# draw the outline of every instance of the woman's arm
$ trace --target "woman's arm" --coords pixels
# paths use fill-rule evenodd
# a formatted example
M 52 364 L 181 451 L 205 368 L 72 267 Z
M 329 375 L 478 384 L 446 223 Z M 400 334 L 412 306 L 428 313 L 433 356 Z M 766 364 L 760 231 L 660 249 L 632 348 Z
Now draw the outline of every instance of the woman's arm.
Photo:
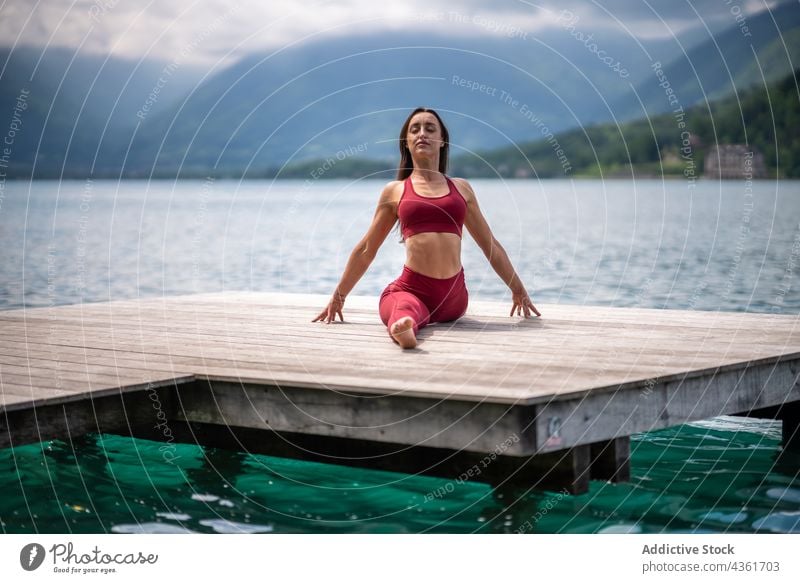
M 328 305 L 313 321 L 324 320 L 327 324 L 334 320 L 337 313 L 343 322 L 342 308 L 346 297 L 365 273 L 397 220 L 396 207 L 393 201 L 393 192 L 397 182 L 393 181 L 386 185 L 381 193 L 379 201 L 371 224 L 367 232 L 357 244 L 351 253 L 343 273 Z
M 466 197 L 468 209 L 465 221 L 465 227 L 481 249 L 495 271 L 501 279 L 510 289 L 512 293 L 512 307 L 510 316 L 516 311 L 518 315 L 529 317 L 531 311 L 537 315 L 541 315 L 530 299 L 523 283 L 514 268 L 505 250 L 493 235 L 489 226 L 479 207 L 477 199 L 471 185 L 465 179 L 455 179 L 460 192 Z

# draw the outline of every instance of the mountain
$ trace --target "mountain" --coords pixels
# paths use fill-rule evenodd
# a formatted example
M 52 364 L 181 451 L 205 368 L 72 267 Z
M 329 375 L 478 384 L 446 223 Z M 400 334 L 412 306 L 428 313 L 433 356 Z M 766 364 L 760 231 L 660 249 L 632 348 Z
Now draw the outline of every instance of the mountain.
M 35 177 L 153 177 L 218 175 L 255 176 L 278 172 L 288 164 L 314 168 L 317 160 L 363 158 L 387 161 L 396 159 L 397 133 L 408 112 L 419 104 L 439 109 L 452 132 L 452 156 L 534 141 L 547 134 L 614 120 L 634 119 L 643 115 L 632 88 L 645 100 L 647 115 L 665 111 L 670 107 L 650 65 L 657 60 L 686 107 L 697 101 L 687 61 L 698 71 L 706 93 L 723 94 L 760 79 L 759 62 L 770 79 L 786 68 L 785 42 L 794 56 L 800 43 L 797 2 L 746 18 L 753 39 L 746 38 L 732 16 L 731 27 L 713 36 L 700 24 L 669 40 L 642 40 L 611 30 L 593 30 L 589 22 L 569 23 L 522 35 L 465 38 L 448 35 L 445 21 L 440 35 L 409 32 L 343 37 L 320 37 L 317 41 L 291 44 L 275 51 L 250 54 L 222 71 L 205 71 L 182 64 L 90 56 L 63 49 L 17 48 L 0 52 L 0 111 L 11 112 L 22 89 L 30 91 L 7 171 L 10 176 L 30 176 L 35 163 Z M 710 47 L 718 46 L 732 72 L 733 83 L 722 73 Z
M 31 105 L 25 113 L 24 129 L 17 140 L 11 174 L 29 176 L 36 159 L 36 177 L 139 176 L 205 173 L 215 169 L 240 174 L 245 167 L 257 172 L 293 161 L 332 156 L 342 150 L 365 143 L 370 157 L 383 158 L 395 156 L 397 132 L 408 111 L 421 103 L 441 110 L 459 140 L 453 147 L 467 151 L 529 138 L 537 131 L 520 110 L 524 106 L 549 120 L 554 129 L 609 119 L 608 104 L 624 89 L 619 76 L 564 30 L 520 38 L 458 38 L 417 34 L 376 35 L 332 38 L 286 47 L 276 52 L 250 55 L 197 83 L 203 72 L 183 66 L 169 76 L 151 110 L 141 111 L 169 63 L 86 56 L 64 49 L 15 48 L 0 54 L 7 64 L 0 74 L 0 105 L 10 111 L 22 87 L 30 90 Z M 635 40 L 608 33 L 596 37 L 610 53 L 635 55 L 625 63 L 632 76 L 641 75 L 649 64 Z M 648 43 L 649 51 L 661 52 L 673 50 L 663 41 Z M 598 97 L 587 101 L 587 91 Z M 502 98 L 519 102 L 513 107 Z
M 718 34 L 682 52 L 671 63 L 662 59 L 662 67 L 650 69 L 646 79 L 636 86 L 636 92 L 624 95 L 615 105 L 622 119 L 638 118 L 646 113 L 651 115 L 677 108 L 676 104 L 685 108 L 696 104 L 714 100 L 741 90 L 771 82 L 789 75 L 800 61 L 800 3 L 792 1 L 750 16 Z M 670 103 L 666 90 L 665 81 L 678 101 Z
M 134 60 L 77 53 L 72 49 L 18 46 L 13 49 L 0 48 L 0 110 L 12 118 L 18 99 L 23 96 L 24 109 L 19 112 L 19 130 L 15 132 L 9 162 L 8 175 L 30 176 L 35 163 L 37 175 L 54 176 L 87 176 L 92 172 L 96 156 L 108 150 L 112 143 L 115 150 L 127 143 L 132 129 L 139 120 L 136 115 L 158 83 L 160 76 L 165 79 L 152 106 L 154 112 L 170 108 L 176 99 L 186 94 L 204 73 L 197 67 L 148 59 Z M 122 166 L 119 162 L 115 167 L 118 173 Z M 164 68 L 170 66 L 169 73 L 165 75 Z
M 525 39 L 458 39 L 408 34 L 391 36 L 379 35 L 324 40 L 274 53 L 249 56 L 205 83 L 175 109 L 147 119 L 133 143 L 128 159 L 130 169 L 153 169 L 155 173 L 206 171 L 211 168 L 222 172 L 247 168 L 249 173 L 295 161 L 329 157 L 349 147 L 364 145 L 370 158 L 395 157 L 398 130 L 409 111 L 420 104 L 438 109 L 447 121 L 455 137 L 453 148 L 464 152 L 533 137 L 538 130 L 526 115 L 548 118 L 554 130 L 609 119 L 607 104 L 623 91 L 619 76 L 573 38 L 554 32 L 547 36 Z M 634 75 L 645 71 L 648 63 L 641 52 L 635 53 L 633 40 L 609 36 L 604 42 L 615 54 L 634 54 L 627 65 Z M 587 93 L 597 95 L 596 99 L 586 99 Z
M 454 175 L 497 177 L 534 176 L 538 177 L 591 176 L 652 176 L 677 175 L 689 178 L 702 176 L 705 153 L 715 144 L 748 144 L 748 149 L 762 153 L 769 175 L 800 178 L 800 136 L 796 130 L 800 125 L 800 68 L 784 78 L 764 86 L 755 86 L 723 99 L 686 108 L 682 118 L 671 112 L 618 124 L 610 123 L 575 129 L 553 136 L 564 153 L 571 169 L 566 173 L 550 141 L 543 140 L 457 158 L 452 161 L 450 173 Z

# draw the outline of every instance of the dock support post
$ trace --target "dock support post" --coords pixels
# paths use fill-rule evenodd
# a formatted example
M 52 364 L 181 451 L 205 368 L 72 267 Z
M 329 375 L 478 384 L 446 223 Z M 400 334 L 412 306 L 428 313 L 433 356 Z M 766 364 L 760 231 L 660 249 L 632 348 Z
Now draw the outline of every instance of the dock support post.
M 630 480 L 630 436 L 625 436 L 591 444 L 591 478 L 605 480 L 613 482 L 626 482 Z
M 800 451 L 800 401 L 790 401 L 782 404 L 764 408 L 754 409 L 738 414 L 739 415 L 755 418 L 780 420 L 782 423 L 782 444 L 784 452 L 796 452 Z
M 793 402 L 784 404 L 780 408 L 777 416 L 782 422 L 782 442 L 784 451 L 800 451 L 800 402 Z
M 536 455 L 528 458 L 505 458 L 500 465 L 495 462 L 493 470 L 487 481 L 500 491 L 525 489 L 548 490 L 565 490 L 572 494 L 581 494 L 587 492 L 589 488 L 591 458 L 591 450 L 588 444 L 574 447 L 570 449 Z
M 561 456 L 560 461 L 552 466 L 546 478 L 553 477 L 553 489 L 564 488 L 572 494 L 581 494 L 589 491 L 591 456 L 590 444 L 573 447 L 569 451 L 552 454 Z M 546 486 L 549 482 L 548 478 L 542 482 Z

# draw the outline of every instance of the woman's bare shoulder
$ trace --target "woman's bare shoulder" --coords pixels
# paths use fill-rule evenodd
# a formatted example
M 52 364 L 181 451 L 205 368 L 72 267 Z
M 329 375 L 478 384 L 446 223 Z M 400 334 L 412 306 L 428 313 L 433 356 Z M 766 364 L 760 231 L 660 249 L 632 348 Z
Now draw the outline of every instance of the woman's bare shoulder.
M 474 200 L 476 198 L 475 193 L 471 185 L 467 179 L 463 178 L 455 177 L 450 178 L 464 198 L 468 201 Z
M 402 194 L 402 190 L 404 182 L 400 180 L 394 180 L 387 183 L 384 187 L 381 193 L 381 200 L 385 202 L 398 202 Z

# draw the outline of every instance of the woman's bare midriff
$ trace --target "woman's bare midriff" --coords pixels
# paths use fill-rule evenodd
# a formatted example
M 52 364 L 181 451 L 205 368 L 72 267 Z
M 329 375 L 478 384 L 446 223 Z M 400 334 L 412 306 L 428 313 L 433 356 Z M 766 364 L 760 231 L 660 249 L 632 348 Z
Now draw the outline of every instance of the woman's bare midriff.
M 462 268 L 461 261 L 461 238 L 454 233 L 424 232 L 415 235 L 405 240 L 406 252 L 406 265 L 415 272 L 434 278 L 444 279 L 452 277 L 458 274 Z

